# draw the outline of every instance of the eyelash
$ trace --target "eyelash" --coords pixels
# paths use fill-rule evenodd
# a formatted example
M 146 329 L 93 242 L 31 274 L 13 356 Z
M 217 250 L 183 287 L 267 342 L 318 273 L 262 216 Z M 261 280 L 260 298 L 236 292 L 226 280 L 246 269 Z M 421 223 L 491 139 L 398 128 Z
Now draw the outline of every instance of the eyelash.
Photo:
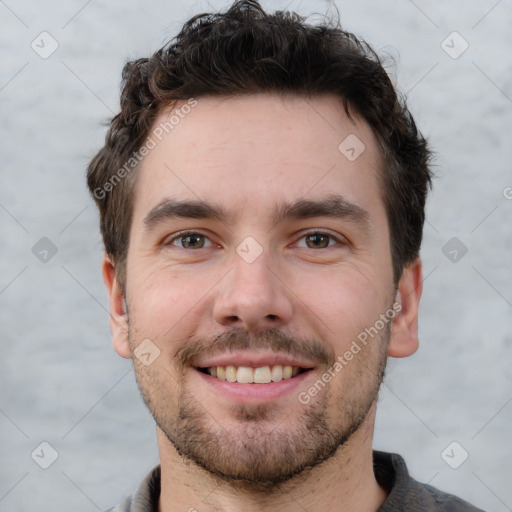
M 195 231 L 184 231 L 179 233 L 174 236 L 168 241 L 164 243 L 164 246 L 174 246 L 184 250 L 199 250 L 197 249 L 189 249 L 175 245 L 173 242 L 180 239 L 190 236 L 194 235 L 195 236 L 202 237 L 211 241 L 207 236 L 199 232 Z M 346 245 L 346 242 L 328 232 L 320 231 L 310 231 L 303 234 L 299 239 L 299 241 L 309 236 L 319 235 L 322 236 L 326 236 L 333 240 L 339 244 Z M 325 249 L 333 246 L 330 245 L 329 244 L 327 247 L 319 249 Z M 209 247 L 201 247 L 198 249 L 204 249 Z M 307 246 L 302 248 L 308 248 Z

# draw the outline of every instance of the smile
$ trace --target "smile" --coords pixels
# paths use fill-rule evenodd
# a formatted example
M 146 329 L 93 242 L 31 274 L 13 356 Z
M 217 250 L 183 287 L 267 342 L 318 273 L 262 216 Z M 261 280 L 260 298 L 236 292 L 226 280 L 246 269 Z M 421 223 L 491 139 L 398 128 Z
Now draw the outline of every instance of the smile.
M 237 366 L 229 365 L 227 366 L 214 366 L 206 368 L 198 368 L 199 371 L 218 379 L 234 383 L 235 382 L 246 384 L 268 384 L 272 382 L 278 382 L 292 378 L 309 369 L 288 365 L 279 365 L 254 367 L 246 366 Z

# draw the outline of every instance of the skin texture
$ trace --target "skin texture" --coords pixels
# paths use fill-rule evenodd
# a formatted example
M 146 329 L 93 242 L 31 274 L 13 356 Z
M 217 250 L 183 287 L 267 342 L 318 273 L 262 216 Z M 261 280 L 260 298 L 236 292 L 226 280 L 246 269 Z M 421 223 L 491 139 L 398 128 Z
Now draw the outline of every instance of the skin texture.
M 126 298 L 119 289 L 111 260 L 105 255 L 102 269 L 111 301 L 111 325 L 114 348 L 119 355 L 133 359 L 137 380 L 144 401 L 155 418 L 162 471 L 161 512 L 194 508 L 198 510 L 291 511 L 301 506 L 308 510 L 377 510 L 387 496 L 374 479 L 371 454 L 377 396 L 387 357 L 406 357 L 417 350 L 417 318 L 421 287 L 421 260 L 407 266 L 397 287 L 393 281 L 388 225 L 380 185 L 380 156 L 376 140 L 366 122 L 346 118 L 340 99 L 330 95 L 309 98 L 260 94 L 233 98 L 199 98 L 197 105 L 145 158 L 138 172 L 127 264 Z M 297 388 L 273 400 L 243 403 L 218 393 L 192 365 L 200 358 L 247 351 L 258 354 L 283 353 L 302 357 L 312 368 Z M 274 211 L 286 202 L 331 200 L 335 194 L 365 213 L 365 222 L 353 215 L 337 218 L 325 215 L 275 221 Z M 362 347 L 308 403 L 299 402 L 297 393 L 309 390 L 364 331 L 372 326 L 399 301 L 401 309 Z M 148 214 L 165 200 L 205 201 L 223 208 L 228 218 L 164 218 L 147 225 Z M 351 162 L 338 149 L 340 142 L 353 133 L 366 147 L 358 158 Z M 150 365 L 143 364 L 133 353 L 145 339 L 157 357 Z M 250 263 L 241 256 L 240 246 L 254 256 L 258 247 L 263 251 Z M 166 120 L 171 112 L 162 113 L 155 125 Z M 185 230 L 194 232 L 193 238 L 182 237 Z

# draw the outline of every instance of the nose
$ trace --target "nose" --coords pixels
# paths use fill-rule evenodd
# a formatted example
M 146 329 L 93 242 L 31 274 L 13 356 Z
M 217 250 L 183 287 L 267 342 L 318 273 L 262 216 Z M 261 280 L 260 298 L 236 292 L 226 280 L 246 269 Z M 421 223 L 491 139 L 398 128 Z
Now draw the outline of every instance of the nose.
M 257 331 L 263 329 L 280 327 L 289 323 L 293 314 L 292 292 L 277 274 L 277 269 L 273 268 L 270 261 L 264 251 L 256 260 L 250 263 L 235 255 L 232 269 L 221 283 L 215 301 L 213 315 L 216 322 L 222 326 L 237 327 L 243 328 L 247 331 Z

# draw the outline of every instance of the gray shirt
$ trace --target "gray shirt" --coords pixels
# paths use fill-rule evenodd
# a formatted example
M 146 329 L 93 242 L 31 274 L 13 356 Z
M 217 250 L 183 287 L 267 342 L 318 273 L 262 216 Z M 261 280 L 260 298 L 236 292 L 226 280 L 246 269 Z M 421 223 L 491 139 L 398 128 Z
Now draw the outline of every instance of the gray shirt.
M 429 485 L 420 483 L 410 477 L 404 459 L 398 454 L 389 453 L 373 450 L 374 473 L 378 482 L 388 493 L 388 498 L 376 512 L 485 512 L 450 494 L 445 493 Z M 157 466 L 148 474 L 139 487 L 133 498 L 127 498 L 123 503 L 105 512 L 157 512 L 160 492 L 160 466 Z

